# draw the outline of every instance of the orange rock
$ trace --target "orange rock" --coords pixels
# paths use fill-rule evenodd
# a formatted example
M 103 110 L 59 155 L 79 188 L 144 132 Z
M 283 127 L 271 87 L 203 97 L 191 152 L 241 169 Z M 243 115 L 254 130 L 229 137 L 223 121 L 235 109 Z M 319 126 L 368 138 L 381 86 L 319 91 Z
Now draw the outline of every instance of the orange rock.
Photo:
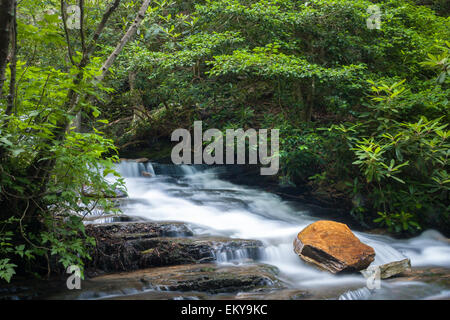
M 294 241 L 294 250 L 302 259 L 319 267 L 333 273 L 358 271 L 367 268 L 374 259 L 375 253 L 374 249 L 360 241 L 345 224 L 329 221 L 322 220 L 311 224 L 302 230 Z

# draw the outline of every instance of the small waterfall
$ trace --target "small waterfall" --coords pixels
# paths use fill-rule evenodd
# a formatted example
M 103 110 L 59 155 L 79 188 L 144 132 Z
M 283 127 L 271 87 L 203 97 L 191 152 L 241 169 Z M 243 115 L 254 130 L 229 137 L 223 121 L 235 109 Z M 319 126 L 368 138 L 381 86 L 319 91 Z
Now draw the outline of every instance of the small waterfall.
M 153 177 L 155 174 L 155 170 L 154 172 L 153 164 L 149 162 L 147 163 L 145 163 L 145 167 L 147 172 L 151 174 Z
M 262 256 L 262 248 L 243 248 L 239 249 L 223 248 L 225 249 L 216 250 L 213 255 L 217 263 L 240 263 L 259 260 Z
M 154 176 L 155 172 L 152 163 L 149 162 L 145 163 L 138 163 L 134 161 L 122 161 L 121 163 L 116 166 L 116 170 L 124 177 L 128 178 L 143 177 L 142 172 L 147 172 Z
M 185 175 L 189 175 L 194 174 L 197 172 L 196 168 L 194 166 L 182 165 L 180 167 L 182 171 Z

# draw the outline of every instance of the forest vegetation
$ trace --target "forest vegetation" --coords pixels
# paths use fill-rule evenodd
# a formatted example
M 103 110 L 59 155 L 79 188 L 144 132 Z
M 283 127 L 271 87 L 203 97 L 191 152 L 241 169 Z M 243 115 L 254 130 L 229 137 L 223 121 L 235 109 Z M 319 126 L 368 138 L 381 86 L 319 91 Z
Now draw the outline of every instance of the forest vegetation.
M 0 0 L 0 281 L 10 281 L 13 275 L 26 272 L 42 276 L 74 264 L 81 265 L 89 257 L 88 248 L 96 243 L 85 234 L 83 218 L 97 206 L 106 211 L 116 211 L 112 202 L 104 197 L 94 198 L 81 191 L 88 186 L 93 193 L 109 195 L 125 187 L 122 178 L 112 185 L 104 179 L 107 174 L 115 174 L 114 165 L 120 157 L 138 150 L 153 150 L 153 157 L 170 157 L 170 135 L 177 128 L 192 128 L 194 121 L 201 120 L 205 129 L 268 128 L 280 129 L 280 171 L 274 179 L 280 184 L 294 187 L 306 185 L 317 192 L 335 195 L 352 204 L 347 214 L 363 226 L 380 227 L 397 234 L 412 235 L 430 227 L 450 235 L 449 199 L 450 179 L 448 172 L 449 151 L 450 43 L 450 2 L 443 0 L 194 0 L 107 0 Z M 366 22 L 372 18 L 368 8 L 377 4 L 381 13 L 381 28 L 369 28 Z M 74 5 L 78 10 L 66 10 Z

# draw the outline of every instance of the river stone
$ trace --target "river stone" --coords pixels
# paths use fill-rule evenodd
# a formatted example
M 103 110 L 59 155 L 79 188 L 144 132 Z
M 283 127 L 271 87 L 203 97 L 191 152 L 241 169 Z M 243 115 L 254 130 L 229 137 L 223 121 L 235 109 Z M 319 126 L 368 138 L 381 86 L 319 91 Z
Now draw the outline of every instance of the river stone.
M 193 233 L 185 223 L 179 222 L 121 222 L 119 223 L 113 223 L 91 224 L 86 226 L 86 231 L 88 235 L 94 237 L 99 241 L 105 241 L 114 239 L 119 240 L 128 240 L 145 238 L 168 237 L 186 237 L 193 236 Z
M 81 290 L 68 290 L 66 284 L 66 277 L 53 277 L 49 280 L 25 279 L 20 283 L 6 284 L 0 289 L 0 300 L 25 299 L 102 299 L 176 299 L 181 297 L 185 299 L 193 298 L 208 299 L 232 299 L 242 292 L 269 292 L 286 289 L 285 284 L 277 278 L 278 268 L 266 264 L 258 263 L 247 265 L 229 265 L 223 266 L 212 263 L 207 264 L 185 265 L 144 269 L 135 271 L 100 275 L 92 278 L 86 277 L 81 283 Z
M 394 261 L 386 264 L 380 265 L 370 266 L 366 269 L 361 271 L 364 277 L 368 278 L 372 276 L 378 272 L 381 279 L 386 279 L 402 273 L 411 269 L 411 264 L 410 259 L 407 258 L 399 261 Z
M 442 287 L 446 288 L 450 287 L 450 268 L 442 267 L 434 267 L 424 267 L 412 268 L 397 275 L 396 277 L 386 280 L 387 281 L 395 283 L 396 282 L 421 282 L 433 284 Z
M 302 230 L 298 235 L 294 241 L 294 251 L 304 260 L 332 273 L 349 272 L 359 271 L 367 268 L 374 259 L 375 253 L 373 248 L 361 242 L 352 232 L 347 225 L 331 221 L 322 220 L 311 224 Z

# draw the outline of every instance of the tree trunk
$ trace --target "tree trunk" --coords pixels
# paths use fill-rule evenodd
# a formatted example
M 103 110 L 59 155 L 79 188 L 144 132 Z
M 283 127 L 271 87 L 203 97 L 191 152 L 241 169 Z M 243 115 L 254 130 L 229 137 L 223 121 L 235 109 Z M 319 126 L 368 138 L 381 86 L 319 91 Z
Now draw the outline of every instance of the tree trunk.
M 2 95 L 2 91 L 3 85 L 5 81 L 5 73 L 8 62 L 9 46 L 11 38 L 11 30 L 13 22 L 15 0 L 0 0 L 0 96 Z
M 11 51 L 10 72 L 10 76 L 9 93 L 7 99 L 7 106 L 5 114 L 10 115 L 13 111 L 15 104 L 15 100 L 16 78 L 17 54 L 17 22 L 16 18 L 17 6 L 17 2 L 14 0 L 13 19 L 11 26 L 11 34 L 10 38 L 11 44 Z
M 124 47 L 135 34 L 140 24 L 144 18 L 147 10 L 152 0 L 144 0 L 144 1 L 133 23 L 128 30 L 116 47 L 115 49 L 105 62 L 101 68 L 102 73 L 97 79 L 98 81 L 102 81 L 106 75 L 109 69 L 115 61 L 118 56 Z
M 303 90 L 302 86 L 300 82 L 295 82 L 297 83 L 293 84 L 293 96 L 296 102 L 296 103 L 301 104 L 302 107 L 305 108 L 305 100 L 303 94 Z M 293 120 L 294 120 L 296 125 L 299 126 L 303 120 L 303 116 L 299 117 L 294 117 Z
M 304 112 L 304 121 L 306 122 L 310 122 L 312 117 L 312 113 L 314 101 L 315 89 L 315 80 L 313 77 L 310 89 L 307 94 L 305 101 Z
M 124 47 L 135 34 L 138 28 L 145 16 L 145 14 L 149 6 L 150 6 L 151 0 L 144 0 L 144 1 L 133 23 L 128 30 L 109 57 L 107 59 L 101 68 L 102 74 L 95 79 L 98 81 L 103 81 L 109 69 L 115 61 L 118 56 Z M 76 128 L 77 131 L 80 132 L 82 124 L 82 115 L 80 110 L 77 115 Z
M 131 102 L 133 109 L 133 118 L 132 122 L 133 124 L 137 122 L 139 118 L 143 118 L 145 114 L 145 110 L 142 99 L 141 93 L 136 89 L 135 84 L 136 77 L 137 73 L 134 71 L 130 71 L 129 74 L 129 82 L 130 88 Z
M 74 128 L 75 126 L 75 132 L 81 133 L 82 131 L 82 113 L 83 112 L 79 111 L 76 116 L 73 125 Z

